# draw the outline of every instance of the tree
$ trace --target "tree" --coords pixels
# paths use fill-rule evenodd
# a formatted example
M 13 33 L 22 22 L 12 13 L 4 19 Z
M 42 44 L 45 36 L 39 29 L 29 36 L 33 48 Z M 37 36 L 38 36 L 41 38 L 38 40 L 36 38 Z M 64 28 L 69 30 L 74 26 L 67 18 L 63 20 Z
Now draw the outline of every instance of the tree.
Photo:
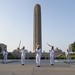
M 72 51 L 75 52 L 75 41 L 72 45 Z
M 59 50 L 57 46 L 56 48 L 57 52 Z
M 2 49 L 0 46 L 0 51 L 1 53 Z

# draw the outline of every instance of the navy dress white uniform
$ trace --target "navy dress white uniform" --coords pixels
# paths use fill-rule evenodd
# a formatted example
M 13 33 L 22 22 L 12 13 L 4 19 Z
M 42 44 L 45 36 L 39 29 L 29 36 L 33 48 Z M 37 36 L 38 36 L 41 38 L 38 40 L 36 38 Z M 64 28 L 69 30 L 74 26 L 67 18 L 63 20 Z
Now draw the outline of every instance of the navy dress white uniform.
M 42 50 L 40 48 L 36 48 L 36 61 L 37 67 L 40 67 L 41 60 L 40 62 L 41 58 Z
M 25 59 L 26 51 L 25 47 L 23 47 L 20 52 L 21 52 L 21 64 L 24 65 L 25 63 Z
M 8 63 L 8 58 L 7 60 L 8 54 L 7 50 L 4 50 L 3 53 L 3 63 Z
M 65 61 L 69 63 L 70 61 L 70 52 L 67 48 L 66 54 L 66 58 L 68 59 Z
M 49 50 L 50 54 L 50 64 L 53 65 L 54 65 L 54 51 L 53 46 L 51 50 Z

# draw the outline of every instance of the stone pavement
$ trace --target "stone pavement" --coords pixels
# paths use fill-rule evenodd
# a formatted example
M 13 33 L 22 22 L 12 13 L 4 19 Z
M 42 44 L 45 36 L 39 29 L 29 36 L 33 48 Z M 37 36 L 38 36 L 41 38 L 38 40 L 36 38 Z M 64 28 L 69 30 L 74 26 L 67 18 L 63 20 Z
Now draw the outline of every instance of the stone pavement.
M 23 66 L 20 64 L 20 62 L 17 64 L 17 63 L 8 63 L 8 64 L 2 64 L 2 63 L 0 63 L 0 75 L 75 75 L 75 63 L 70 63 L 71 64 L 63 63 L 63 62 L 61 63 L 60 62 L 55 62 L 55 65 L 51 66 L 50 64 L 46 64 L 46 62 L 45 61 L 42 61 L 45 62 L 45 63 L 41 64 L 41 67 L 37 67 L 36 64 L 32 64 L 32 63 L 28 64 L 27 63 Z M 27 61 L 26 61 L 27 62 Z M 32 61 L 31 62 L 32 62 Z M 48 62 L 47 63 L 48 63 Z

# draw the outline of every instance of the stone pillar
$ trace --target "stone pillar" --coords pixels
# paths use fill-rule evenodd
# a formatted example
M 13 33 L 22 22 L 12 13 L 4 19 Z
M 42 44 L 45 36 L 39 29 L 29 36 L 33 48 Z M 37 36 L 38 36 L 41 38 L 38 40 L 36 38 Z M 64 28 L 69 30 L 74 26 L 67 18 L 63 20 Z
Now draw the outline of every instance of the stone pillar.
M 41 6 L 38 4 L 36 4 L 34 8 L 34 24 L 33 28 L 34 26 L 33 31 L 33 50 L 35 51 L 37 45 L 40 45 L 41 50 L 42 48 L 42 43 L 41 30 Z

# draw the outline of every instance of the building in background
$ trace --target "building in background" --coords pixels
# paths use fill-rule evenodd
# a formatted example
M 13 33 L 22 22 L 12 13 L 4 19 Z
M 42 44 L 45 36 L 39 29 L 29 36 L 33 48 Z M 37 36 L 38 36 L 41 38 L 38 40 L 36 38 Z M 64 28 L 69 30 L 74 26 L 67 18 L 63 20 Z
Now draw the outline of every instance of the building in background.
M 2 43 L 0 43 L 0 53 L 2 53 L 5 49 L 6 47 L 7 49 L 7 45 L 6 45 Z
M 75 41 L 73 44 L 72 42 L 69 46 L 70 53 L 71 52 L 75 52 Z
M 72 52 L 72 44 L 70 44 L 69 47 L 70 52 Z

